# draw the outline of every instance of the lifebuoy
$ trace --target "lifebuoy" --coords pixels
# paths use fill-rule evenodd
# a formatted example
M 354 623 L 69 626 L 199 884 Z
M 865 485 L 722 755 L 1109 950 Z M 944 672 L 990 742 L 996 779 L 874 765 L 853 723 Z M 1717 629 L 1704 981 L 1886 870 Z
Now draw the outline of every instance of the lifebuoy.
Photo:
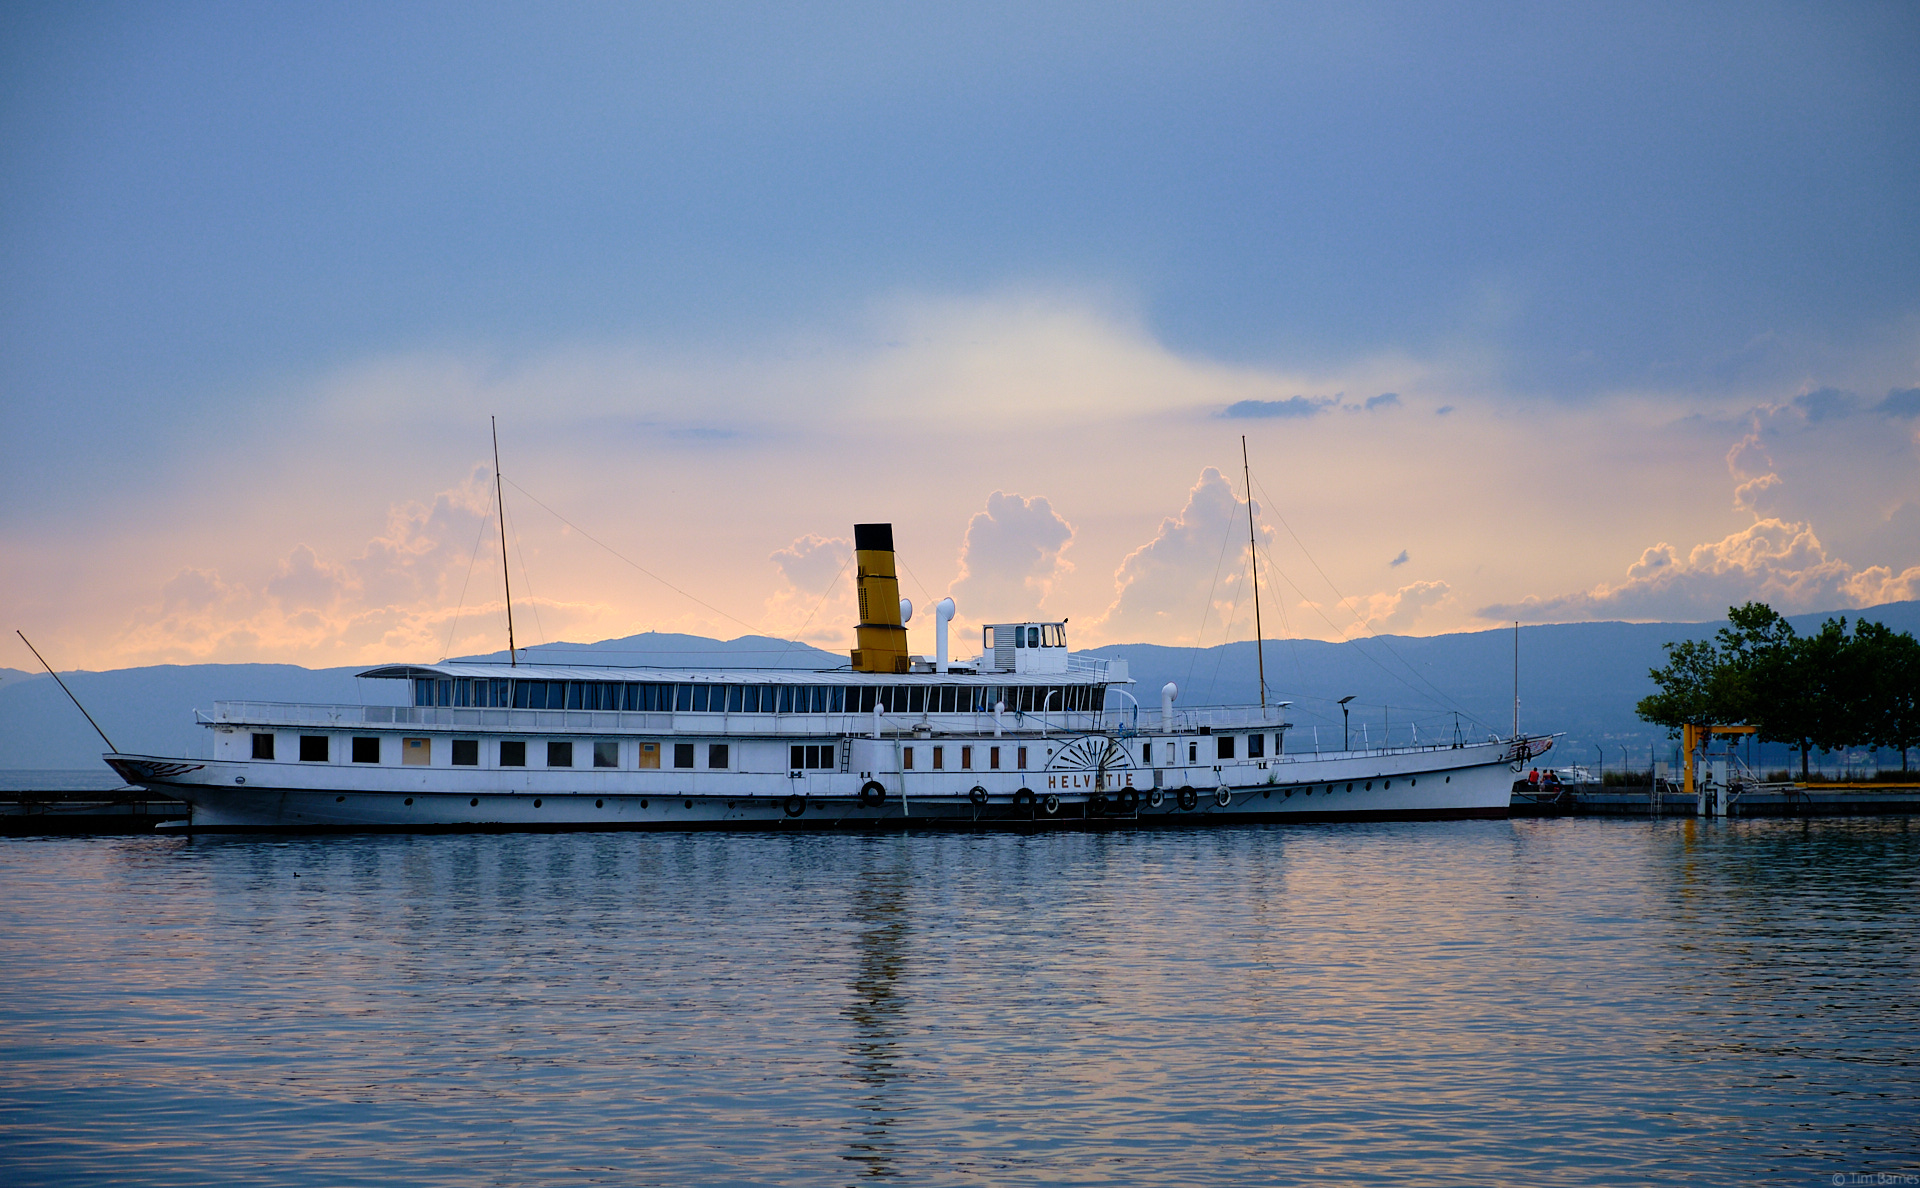
M 1222 785 L 1216 790 L 1215 797 L 1216 804 L 1222 807 L 1230 805 L 1232 801 L 1232 792 L 1227 786 Z
M 1193 811 L 1198 805 L 1198 793 L 1190 786 L 1184 786 L 1177 792 L 1177 802 L 1180 809 L 1184 811 Z
M 968 800 L 976 807 L 984 807 L 988 802 L 989 796 L 984 787 L 976 786 L 968 792 Z
M 1160 789 L 1156 788 L 1149 795 L 1148 802 L 1151 807 L 1158 809 L 1164 804 L 1165 798 L 1164 794 Z
M 799 817 L 806 811 L 806 798 L 795 793 L 787 798 L 784 805 L 785 814 L 789 817 Z
M 1121 790 L 1118 794 L 1118 801 L 1123 811 L 1130 812 L 1135 812 L 1139 809 L 1140 795 L 1138 791 L 1131 788 Z
M 1060 801 L 1058 796 L 1054 794 L 1048 794 L 1043 801 L 1043 806 L 1047 814 L 1050 815 L 1057 813 L 1060 805 Z
M 1016 807 L 1031 808 L 1036 804 L 1036 794 L 1030 788 L 1022 787 L 1016 791 L 1013 797 L 1013 802 Z
M 861 787 L 859 794 L 859 802 L 861 806 L 870 808 L 882 805 L 886 798 L 886 791 L 883 785 L 877 781 L 870 780 Z

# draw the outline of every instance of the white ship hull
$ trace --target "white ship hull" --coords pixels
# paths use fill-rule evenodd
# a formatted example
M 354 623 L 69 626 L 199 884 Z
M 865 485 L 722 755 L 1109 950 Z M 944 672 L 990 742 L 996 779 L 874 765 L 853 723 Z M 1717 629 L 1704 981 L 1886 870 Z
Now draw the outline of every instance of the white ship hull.
M 1424 819 L 1505 817 L 1511 799 L 1513 743 L 1492 741 L 1456 747 L 1428 747 L 1322 755 L 1295 755 L 1218 765 L 986 772 L 945 771 L 757 772 L 538 770 L 322 766 L 231 759 L 187 760 L 113 754 L 105 759 L 129 781 L 192 805 L 191 828 L 217 831 L 674 830 L 714 828 L 787 829 L 906 827 L 1186 825 L 1351 819 Z M 1050 740 L 1063 745 L 1078 741 L 1107 746 L 1103 736 Z

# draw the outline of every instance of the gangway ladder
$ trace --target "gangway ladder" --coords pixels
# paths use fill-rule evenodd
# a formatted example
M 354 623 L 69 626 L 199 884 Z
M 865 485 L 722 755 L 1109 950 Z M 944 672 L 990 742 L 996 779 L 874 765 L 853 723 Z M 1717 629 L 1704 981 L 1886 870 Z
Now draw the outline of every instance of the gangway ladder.
M 1682 727 L 1684 784 L 1684 795 L 1695 801 L 1697 815 L 1704 817 L 1727 816 L 1729 789 L 1726 758 L 1712 758 L 1704 754 L 1714 735 L 1757 734 L 1757 727 L 1752 725 L 1716 725 L 1684 723 Z M 1701 779 L 1696 779 L 1696 752 L 1700 752 L 1706 768 Z

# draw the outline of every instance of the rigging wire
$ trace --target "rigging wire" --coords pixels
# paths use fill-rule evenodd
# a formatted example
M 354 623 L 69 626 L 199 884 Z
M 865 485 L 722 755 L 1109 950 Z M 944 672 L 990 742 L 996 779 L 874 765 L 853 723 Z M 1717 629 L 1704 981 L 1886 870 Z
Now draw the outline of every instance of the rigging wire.
M 1354 609 L 1349 598 L 1342 593 L 1316 561 L 1281 513 L 1262 483 L 1259 492 L 1267 497 L 1274 508 L 1274 517 L 1281 522 L 1309 562 L 1340 600 L 1342 607 L 1348 610 L 1363 629 L 1397 661 L 1431 690 L 1448 709 L 1458 709 L 1458 703 L 1407 661 Z M 1367 653 L 1365 649 L 1356 649 L 1375 663 L 1382 671 L 1387 672 L 1416 693 L 1421 692 L 1403 677 L 1389 669 Z M 1338 635 L 1346 634 L 1321 612 L 1320 616 Z M 1464 710 L 1459 710 L 1473 721 L 1480 721 Z M 1289 580 L 1288 584 L 1298 592 L 1299 588 Z M 1301 592 L 1303 601 L 1311 601 Z M 1356 642 L 1350 638 L 1347 642 Z
M 774 666 L 778 667 L 799 640 L 829 597 L 837 587 L 854 557 L 854 550 L 849 550 L 848 556 L 806 619 L 795 633 L 795 638 L 787 640 L 787 646 L 779 653 Z
M 516 490 L 578 534 L 629 566 L 663 586 L 722 617 L 743 627 L 758 636 L 783 640 L 790 647 L 803 641 L 785 636 L 769 636 L 762 626 L 748 622 L 717 607 L 684 590 L 642 566 L 573 522 L 526 490 L 513 480 L 505 479 L 506 484 L 515 486 Z M 851 551 L 834 581 L 836 585 L 853 559 Z M 821 600 L 821 606 L 834 588 L 831 584 Z M 521 565 L 524 571 L 524 556 Z M 808 624 L 813 620 L 810 614 Z M 814 613 L 818 614 L 818 604 Z
M 504 480 L 537 505 L 588 540 L 639 572 L 687 599 L 757 634 L 765 634 L 759 626 L 741 619 L 691 594 L 635 562 L 612 547 L 573 523 L 512 480 Z
M 1223 641 L 1217 652 L 1215 672 L 1212 677 L 1209 692 L 1212 697 L 1216 699 L 1220 697 L 1219 675 L 1230 647 L 1232 626 L 1237 619 L 1237 610 L 1240 598 L 1245 595 L 1246 586 L 1238 586 L 1235 591 L 1233 600 L 1223 630 Z
M 1213 606 L 1213 597 L 1224 562 L 1224 556 L 1235 526 L 1235 517 L 1229 516 L 1226 521 L 1227 527 L 1223 537 L 1215 572 L 1204 604 L 1202 618 L 1196 633 L 1194 649 L 1190 652 L 1189 669 L 1182 687 L 1191 690 L 1192 678 L 1200 654 L 1204 649 L 1204 636 L 1205 624 Z
M 477 561 L 477 551 L 489 525 L 482 522 L 470 559 L 470 563 L 453 619 L 450 625 L 448 642 L 443 650 L 442 663 L 449 658 L 460 615 L 464 605 L 464 597 L 470 585 L 471 575 Z
M 544 626 L 539 614 L 537 602 L 533 594 L 524 555 L 524 549 L 518 537 L 517 530 L 510 516 L 506 514 L 502 502 L 502 512 L 503 518 L 511 533 L 513 540 L 513 549 L 517 552 L 523 575 L 523 584 L 527 591 L 527 604 L 533 612 L 542 647 L 550 642 L 544 631 Z

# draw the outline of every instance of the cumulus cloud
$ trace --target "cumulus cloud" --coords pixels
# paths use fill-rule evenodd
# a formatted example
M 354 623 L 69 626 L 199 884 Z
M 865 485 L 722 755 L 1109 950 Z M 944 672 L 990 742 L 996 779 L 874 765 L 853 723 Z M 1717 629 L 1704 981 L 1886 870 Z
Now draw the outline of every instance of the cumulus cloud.
M 491 537 L 490 472 L 478 466 L 463 485 L 437 494 L 429 503 L 407 503 L 390 508 L 386 529 L 349 558 L 330 560 L 306 543 L 298 544 L 255 581 L 233 578 L 197 566 L 180 570 L 162 587 L 158 603 L 125 629 L 115 647 L 130 661 L 143 663 L 272 658 L 301 663 L 340 664 L 494 650 L 504 645 L 504 604 L 494 583 L 468 589 L 468 576 L 486 560 L 489 579 L 498 567 L 498 543 Z M 530 597 L 523 589 L 515 601 L 523 644 L 552 632 L 579 632 L 614 626 L 604 606 Z
M 1602 583 L 1582 592 L 1485 606 L 1481 616 L 1505 619 L 1712 619 L 1745 600 L 1761 600 L 1786 613 L 1846 609 L 1920 597 L 1920 567 L 1853 566 L 1817 535 L 1813 523 L 1839 520 L 1856 545 L 1871 542 L 1911 555 L 1916 543 L 1911 526 L 1920 519 L 1920 489 L 1913 460 L 1920 436 L 1873 426 L 1873 415 L 1896 417 L 1903 406 L 1898 389 L 1873 408 L 1848 391 L 1821 387 L 1751 411 L 1746 430 L 1729 448 L 1724 460 L 1733 485 L 1733 506 L 1753 517 L 1753 524 L 1721 539 L 1682 550 L 1664 541 L 1645 549 L 1619 583 Z
M 1857 570 L 1841 559 L 1830 556 L 1809 525 L 1768 518 L 1715 542 L 1695 546 L 1685 553 L 1664 542 L 1649 547 L 1628 570 L 1624 581 L 1575 594 L 1487 606 L 1478 612 L 1483 618 L 1537 621 L 1614 618 L 1700 620 L 1720 617 L 1728 607 L 1750 600 L 1764 601 L 1785 614 L 1865 606 L 1920 597 L 1920 565 L 1896 573 L 1884 565 Z
M 1163 519 L 1153 539 L 1129 553 L 1115 572 L 1116 597 L 1093 627 L 1098 637 L 1114 642 L 1151 641 L 1169 644 L 1196 644 L 1205 618 L 1209 632 L 1225 624 L 1237 605 L 1247 572 L 1245 534 L 1247 507 L 1218 468 L 1204 468 L 1179 515 Z M 1262 526 L 1263 552 L 1271 544 L 1271 530 Z
M 1227 406 L 1222 415 L 1227 418 L 1305 418 L 1314 416 L 1337 403 L 1337 398 L 1310 398 L 1299 394 L 1285 399 L 1269 400 L 1248 399 L 1235 402 Z
M 1413 629 L 1425 613 L 1449 602 L 1453 594 L 1448 583 L 1436 580 L 1415 582 L 1390 593 L 1375 593 L 1349 602 L 1355 613 L 1372 629 L 1394 632 L 1405 632 Z M 1357 624 L 1345 632 L 1350 636 L 1359 634 L 1363 629 Z
M 769 556 L 779 572 L 779 580 L 766 605 L 762 623 L 767 634 L 783 635 L 835 651 L 851 646 L 857 621 L 857 592 L 850 564 L 853 550 L 852 539 L 806 534 Z
M 1059 580 L 1074 568 L 1062 554 L 1073 541 L 1075 530 L 1044 497 L 1030 497 L 995 490 L 988 498 L 985 509 L 970 516 L 959 558 L 959 575 L 951 590 L 960 611 L 971 624 L 1035 616 Z

